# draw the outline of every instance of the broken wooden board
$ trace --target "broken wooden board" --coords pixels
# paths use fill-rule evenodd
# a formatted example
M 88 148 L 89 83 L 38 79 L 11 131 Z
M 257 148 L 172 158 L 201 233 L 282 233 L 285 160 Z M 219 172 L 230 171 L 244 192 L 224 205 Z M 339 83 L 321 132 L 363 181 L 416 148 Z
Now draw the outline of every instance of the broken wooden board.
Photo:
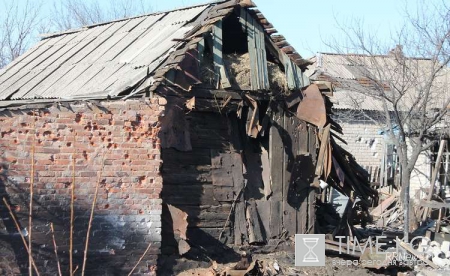
M 263 234 L 262 227 L 260 223 L 260 217 L 258 213 L 256 205 L 256 201 L 254 199 L 250 199 L 247 203 L 246 214 L 248 225 L 249 240 L 249 244 L 261 243 L 265 242 L 265 238 Z
M 324 127 L 327 121 L 327 117 L 325 103 L 322 95 L 317 85 L 313 84 L 303 91 L 304 95 L 303 100 L 299 104 L 297 111 L 296 116 L 300 119 L 315 125 L 320 128 Z
M 369 214 L 375 217 L 380 217 L 385 211 L 388 208 L 397 200 L 397 196 L 395 195 L 393 195 L 391 196 L 382 202 L 375 208 Z
M 329 124 L 321 131 L 320 144 L 320 148 L 317 160 L 315 174 L 320 177 L 322 176 L 324 167 L 326 166 L 328 172 L 328 168 L 332 168 L 328 165 L 331 161 L 331 155 L 328 155 L 328 151 L 327 149 L 329 146 L 330 128 L 330 124 Z M 326 180 L 328 176 L 327 173 L 324 178 Z

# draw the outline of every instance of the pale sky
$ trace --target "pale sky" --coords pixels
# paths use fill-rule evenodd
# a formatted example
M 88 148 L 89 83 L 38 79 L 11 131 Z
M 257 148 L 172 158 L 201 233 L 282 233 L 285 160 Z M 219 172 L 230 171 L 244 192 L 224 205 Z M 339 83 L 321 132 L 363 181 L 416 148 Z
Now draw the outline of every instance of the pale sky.
M 374 1 L 360 0 L 323 0 L 319 1 L 303 0 L 285 0 L 281 1 L 271 0 L 253 0 L 259 9 L 281 34 L 285 36 L 290 44 L 305 58 L 312 57 L 314 53 L 329 50 L 322 42 L 330 41 L 333 36 L 340 38 L 340 32 L 336 22 L 343 23 L 347 22 L 352 19 L 362 19 L 367 26 L 370 26 L 370 31 L 376 31 L 381 37 L 389 38 L 391 29 L 399 28 L 402 25 L 403 19 L 401 15 L 405 6 L 415 7 L 416 0 L 378 0 Z M 152 5 L 155 10 L 165 10 L 194 4 L 205 3 L 205 1 L 191 0 L 151 0 L 154 4 Z
M 323 0 L 319 1 L 305 0 L 253 0 L 259 9 L 281 34 L 285 36 L 290 44 L 305 58 L 311 57 L 318 52 L 333 52 L 323 43 L 330 42 L 334 39 L 343 39 L 342 31 L 336 26 L 348 24 L 353 20 L 362 20 L 370 33 L 376 33 L 379 39 L 388 41 L 395 30 L 401 28 L 405 20 L 404 11 L 407 6 L 410 11 L 416 11 L 417 1 L 426 1 L 430 3 L 441 3 L 448 0 L 345 0 Z M 208 2 L 208 0 L 142 0 L 146 3 L 150 3 L 153 11 L 163 11 Z M 51 10 L 52 0 L 45 0 L 44 9 Z M 101 2 L 106 2 L 112 0 L 97 0 Z M 392 48 L 396 47 L 393 42 Z

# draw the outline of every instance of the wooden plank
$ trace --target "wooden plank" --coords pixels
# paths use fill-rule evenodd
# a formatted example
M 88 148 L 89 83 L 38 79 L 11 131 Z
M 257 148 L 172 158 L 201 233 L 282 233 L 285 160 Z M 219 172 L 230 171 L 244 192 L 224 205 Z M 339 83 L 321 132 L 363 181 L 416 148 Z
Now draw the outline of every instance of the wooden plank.
M 325 160 L 326 150 L 329 143 L 330 131 L 330 124 L 328 124 L 321 132 L 321 137 L 319 154 L 318 154 L 315 174 L 320 177 L 323 174 L 324 162 L 328 162 L 328 160 Z
M 295 142 L 292 142 L 292 139 L 295 138 L 292 130 L 295 120 L 293 117 L 289 117 L 284 113 L 283 125 L 283 129 L 285 133 L 284 144 L 283 178 L 283 224 L 289 235 L 297 234 L 297 210 L 291 205 L 295 205 L 300 204 L 296 200 L 294 188 L 291 182 L 291 172 L 295 159 L 294 154 L 294 146 Z M 291 143 L 286 143 L 286 141 L 291 141 Z
M 248 237 L 246 225 L 246 218 L 245 213 L 246 215 L 245 207 L 244 196 L 242 193 L 241 195 L 238 199 L 235 206 L 234 217 L 234 235 L 235 245 L 243 245 L 247 243 L 248 239 Z
M 307 123 L 303 121 L 300 121 L 298 132 L 299 132 L 299 153 L 302 154 L 308 154 L 309 152 L 308 142 L 309 140 L 309 135 Z
M 231 88 L 231 84 L 226 70 L 224 65 L 223 58 L 223 54 L 222 50 L 223 50 L 222 27 L 222 21 L 218 21 L 213 28 L 213 58 L 216 77 L 216 88 L 222 87 L 223 88 Z M 219 85 L 220 82 L 220 87 Z
M 308 203 L 308 223 L 306 231 L 306 233 L 310 233 L 311 234 L 315 233 L 316 212 L 315 210 L 316 198 L 316 189 L 312 188 L 309 188 Z
M 251 199 L 247 201 L 246 215 L 248 223 L 249 242 L 250 244 L 259 243 L 263 243 L 265 240 L 265 236 L 264 238 L 262 230 L 262 226 L 260 223 L 260 218 L 257 209 L 256 205 L 256 201 L 253 199 Z
M 277 236 L 282 233 L 283 221 L 283 207 L 282 203 L 283 199 L 283 177 L 284 149 L 281 134 L 283 123 L 283 111 L 272 112 L 272 123 L 269 132 L 269 152 L 270 174 L 270 180 L 272 195 L 269 199 L 271 203 L 270 224 L 270 232 L 272 236 Z
M 245 9 L 241 9 L 240 21 L 247 33 L 248 49 L 250 57 L 251 79 L 251 86 L 252 90 L 269 90 L 270 88 L 268 75 L 267 62 L 267 56 L 265 46 L 265 34 L 264 30 L 257 20 L 254 19 Z
M 391 196 L 382 202 L 375 208 L 370 212 L 370 215 L 377 217 L 381 216 L 388 207 L 392 205 L 397 198 L 397 196 L 395 195 L 393 195 Z
M 311 125 L 308 125 L 308 132 L 309 136 L 308 141 L 309 153 L 310 153 L 312 157 L 313 163 L 315 163 L 317 159 L 316 148 L 317 150 L 317 137 L 315 133 L 316 127 Z
M 223 186 L 234 187 L 234 184 L 232 174 L 232 167 L 233 163 L 232 157 L 230 153 L 218 153 L 217 150 L 211 150 L 211 169 L 212 181 L 213 185 L 218 186 Z
M 283 229 L 282 228 L 283 223 L 282 222 L 282 202 L 280 201 L 276 201 L 272 198 L 269 200 L 270 206 L 269 231 L 270 235 L 266 236 L 271 238 L 275 237 L 279 237 L 282 233 Z
M 261 220 L 261 230 L 263 237 L 268 238 L 272 237 L 271 229 L 270 225 L 271 209 L 271 202 L 263 199 L 264 200 L 256 200 L 256 208 L 259 216 Z
M 438 209 L 445 208 L 450 209 L 450 203 L 446 203 L 434 201 L 429 201 L 424 200 L 420 201 L 419 205 L 422 206 L 433 209 Z

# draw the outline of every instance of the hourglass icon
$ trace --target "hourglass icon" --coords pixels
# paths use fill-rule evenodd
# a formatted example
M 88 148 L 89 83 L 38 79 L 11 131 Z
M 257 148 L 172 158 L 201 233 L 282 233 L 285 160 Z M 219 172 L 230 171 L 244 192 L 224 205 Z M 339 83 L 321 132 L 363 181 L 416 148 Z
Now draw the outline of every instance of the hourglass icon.
M 303 258 L 303 262 L 319 262 L 318 256 L 313 252 L 313 249 L 317 246 L 319 238 L 303 238 L 303 242 L 308 249 L 308 251 L 304 257 Z

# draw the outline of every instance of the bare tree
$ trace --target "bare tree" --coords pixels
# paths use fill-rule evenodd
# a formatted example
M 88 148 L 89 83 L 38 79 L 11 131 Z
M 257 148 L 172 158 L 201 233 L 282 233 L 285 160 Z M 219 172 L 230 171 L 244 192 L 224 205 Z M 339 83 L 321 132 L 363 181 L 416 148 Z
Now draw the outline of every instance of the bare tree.
M 41 20 L 40 13 L 42 5 L 41 1 L 31 1 L 27 0 L 9 1 L 4 0 L 0 2 L 0 9 L 3 11 L 0 14 L 0 68 L 1 68 L 20 55 L 35 41 L 36 34 L 36 26 L 38 26 Z
M 51 20 L 56 29 L 61 30 L 70 29 L 93 24 L 109 21 L 116 19 L 124 18 L 150 12 L 152 9 L 149 1 L 139 0 L 116 0 L 102 1 L 101 3 L 97 0 L 90 1 L 74 0 L 64 0 L 53 3 L 53 16 Z
M 354 20 L 351 24 L 340 27 L 347 40 L 343 43 L 337 40 L 326 44 L 344 57 L 343 63 L 352 71 L 357 80 L 334 79 L 340 88 L 362 95 L 381 107 L 378 118 L 373 119 L 384 124 L 392 141 L 397 149 L 401 171 L 401 195 L 404 200 L 405 204 L 409 201 L 410 179 L 420 154 L 434 146 L 437 140 L 442 133 L 448 120 L 448 110 L 450 102 L 450 71 L 448 67 L 450 60 L 450 6 L 443 1 L 437 5 L 419 1 L 417 11 L 413 13 L 405 9 L 405 14 L 406 21 L 404 27 L 392 36 L 392 41 L 386 43 L 365 27 L 361 21 Z M 405 212 L 405 235 L 408 236 L 408 231 L 410 218 L 408 208 Z M 355 104 L 355 109 L 364 110 L 363 106 Z M 394 49 L 389 51 L 393 46 L 397 45 Z

